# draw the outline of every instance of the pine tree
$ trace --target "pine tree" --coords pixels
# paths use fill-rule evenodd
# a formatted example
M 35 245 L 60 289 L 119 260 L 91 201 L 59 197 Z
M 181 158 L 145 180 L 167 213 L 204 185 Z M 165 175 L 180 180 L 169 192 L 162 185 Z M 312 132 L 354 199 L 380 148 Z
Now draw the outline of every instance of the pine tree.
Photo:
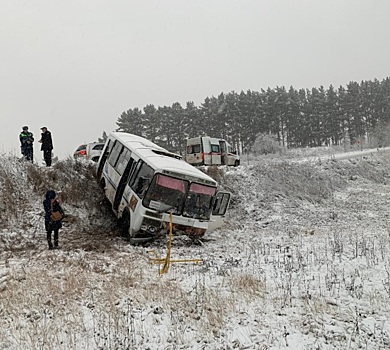
M 143 118 L 142 111 L 137 108 L 135 108 L 122 113 L 117 122 L 118 127 L 117 131 L 121 131 L 134 134 L 136 135 L 143 136 L 145 128 L 145 122 Z

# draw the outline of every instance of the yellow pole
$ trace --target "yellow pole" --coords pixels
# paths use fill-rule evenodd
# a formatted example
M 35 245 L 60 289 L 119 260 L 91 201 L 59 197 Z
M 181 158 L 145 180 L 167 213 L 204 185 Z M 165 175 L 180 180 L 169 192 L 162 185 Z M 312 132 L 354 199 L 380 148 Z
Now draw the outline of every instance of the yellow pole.
M 162 274 L 167 273 L 170 267 L 171 260 L 170 259 L 171 251 L 172 237 L 173 223 L 172 225 L 173 220 L 172 211 L 170 213 L 169 236 L 169 240 L 168 244 L 167 255 L 165 259 L 165 262 L 161 270 L 160 269 L 160 274 Z

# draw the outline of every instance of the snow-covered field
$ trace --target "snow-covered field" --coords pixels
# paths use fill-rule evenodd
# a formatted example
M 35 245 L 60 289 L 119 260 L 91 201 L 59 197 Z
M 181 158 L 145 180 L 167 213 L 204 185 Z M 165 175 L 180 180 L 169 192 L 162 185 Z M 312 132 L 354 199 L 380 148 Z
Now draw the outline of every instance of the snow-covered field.
M 166 255 L 167 241 L 162 239 L 140 246 L 131 246 L 119 236 L 112 216 L 100 204 L 102 197 L 92 178 L 94 164 L 66 159 L 50 169 L 22 163 L 6 155 L 0 157 L 0 349 L 279 349 L 390 349 L 390 212 L 390 155 L 378 152 L 363 159 L 320 161 L 316 159 L 302 163 L 266 158 L 235 168 L 221 168 L 213 172 L 222 186 L 235 194 L 223 228 L 207 234 L 201 242 L 194 242 L 186 237 L 174 237 L 172 259 L 202 259 L 202 263 L 173 263 L 167 274 L 159 275 L 159 266 L 151 263 L 150 257 Z M 67 219 L 60 233 L 61 250 L 49 251 L 46 246 L 42 205 L 43 195 L 48 188 L 62 192 Z

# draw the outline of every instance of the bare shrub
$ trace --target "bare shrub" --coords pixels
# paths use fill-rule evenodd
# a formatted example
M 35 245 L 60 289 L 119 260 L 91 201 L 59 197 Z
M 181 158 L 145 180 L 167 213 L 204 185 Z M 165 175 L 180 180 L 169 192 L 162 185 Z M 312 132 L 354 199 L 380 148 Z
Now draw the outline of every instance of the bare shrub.
M 274 135 L 261 133 L 256 136 L 256 139 L 252 147 L 253 152 L 256 154 L 261 154 L 265 155 L 270 154 L 280 154 L 284 153 L 284 149 L 279 143 L 276 136 Z
M 100 189 L 97 185 L 95 176 L 96 174 L 96 164 L 91 162 L 76 160 L 69 157 L 67 159 L 58 162 L 51 168 L 32 167 L 28 168 L 28 179 L 33 185 L 35 191 L 42 195 L 51 188 L 57 192 L 61 192 L 61 198 L 73 204 L 80 204 L 85 201 L 90 201 L 96 198 L 96 194 L 100 193 Z
M 390 145 L 390 124 L 386 122 L 379 122 L 376 126 L 372 131 L 370 137 L 370 142 L 372 147 L 386 147 Z
M 0 211 L 3 215 L 0 215 L 0 224 L 5 224 L 14 218 L 19 218 L 22 213 L 29 207 L 29 199 L 31 196 L 30 188 L 26 174 L 33 166 L 31 163 L 20 160 L 15 157 L 1 156 L 0 161 L 2 165 L 0 168 Z
M 209 166 L 205 168 L 205 173 L 211 177 L 223 188 L 227 186 L 227 180 L 225 174 L 225 167 L 213 166 Z

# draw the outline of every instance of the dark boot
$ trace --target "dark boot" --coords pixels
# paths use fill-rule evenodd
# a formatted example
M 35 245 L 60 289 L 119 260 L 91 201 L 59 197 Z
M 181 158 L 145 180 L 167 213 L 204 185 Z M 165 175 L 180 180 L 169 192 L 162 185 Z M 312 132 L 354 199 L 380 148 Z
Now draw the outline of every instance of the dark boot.
M 47 239 L 49 250 L 53 249 L 52 238 L 52 231 L 48 230 L 47 231 Z
M 59 243 L 58 238 L 59 240 L 59 234 L 58 230 L 54 230 L 54 249 L 59 249 Z

